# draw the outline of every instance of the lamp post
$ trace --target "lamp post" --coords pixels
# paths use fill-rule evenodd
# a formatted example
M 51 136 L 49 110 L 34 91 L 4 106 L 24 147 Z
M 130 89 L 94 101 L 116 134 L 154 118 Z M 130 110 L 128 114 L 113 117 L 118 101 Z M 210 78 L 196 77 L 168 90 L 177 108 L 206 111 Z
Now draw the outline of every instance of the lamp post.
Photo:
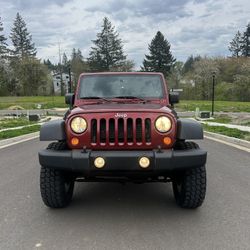
M 215 79 L 216 73 L 214 70 L 212 73 L 212 117 L 214 114 L 214 102 L 215 88 Z

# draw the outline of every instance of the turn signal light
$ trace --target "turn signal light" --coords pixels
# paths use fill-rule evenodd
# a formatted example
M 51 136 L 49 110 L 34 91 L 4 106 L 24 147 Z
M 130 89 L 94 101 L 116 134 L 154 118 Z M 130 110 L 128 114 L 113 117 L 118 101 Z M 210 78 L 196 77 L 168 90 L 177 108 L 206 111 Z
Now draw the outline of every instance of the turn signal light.
M 169 137 L 164 137 L 163 141 L 165 145 L 170 145 L 172 142 L 171 138 Z
M 71 144 L 74 146 L 78 145 L 79 143 L 79 139 L 75 137 L 74 136 L 71 140 Z

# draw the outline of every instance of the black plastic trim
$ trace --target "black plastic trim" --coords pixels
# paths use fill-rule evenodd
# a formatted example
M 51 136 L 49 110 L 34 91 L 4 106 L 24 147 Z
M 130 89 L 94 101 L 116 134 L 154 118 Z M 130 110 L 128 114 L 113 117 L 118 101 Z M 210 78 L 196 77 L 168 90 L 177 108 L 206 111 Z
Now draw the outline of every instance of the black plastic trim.
M 125 172 L 133 172 L 137 173 L 139 172 L 158 173 L 176 170 L 193 168 L 205 165 L 206 162 L 207 152 L 201 149 L 175 150 L 162 150 L 160 153 L 158 150 L 148 151 L 91 151 L 87 150 L 83 152 L 82 150 L 66 150 L 58 151 L 45 149 L 39 152 L 39 161 L 41 165 L 46 167 L 77 172 L 82 173 L 86 176 L 93 175 L 101 173 L 111 177 L 114 173 Z M 150 160 L 150 166 L 146 169 L 142 169 L 138 162 L 141 156 L 147 156 Z M 97 157 L 103 157 L 105 160 L 105 166 L 101 169 L 97 169 L 94 165 L 94 159 Z
M 56 140 L 60 141 L 62 140 L 66 140 L 65 125 L 65 121 L 63 120 L 53 120 L 55 121 L 50 121 L 45 123 L 41 126 L 40 133 L 40 141 L 52 141 Z
M 203 129 L 201 124 L 194 120 L 190 119 L 178 119 L 177 122 L 177 139 L 182 140 L 199 139 L 203 139 Z

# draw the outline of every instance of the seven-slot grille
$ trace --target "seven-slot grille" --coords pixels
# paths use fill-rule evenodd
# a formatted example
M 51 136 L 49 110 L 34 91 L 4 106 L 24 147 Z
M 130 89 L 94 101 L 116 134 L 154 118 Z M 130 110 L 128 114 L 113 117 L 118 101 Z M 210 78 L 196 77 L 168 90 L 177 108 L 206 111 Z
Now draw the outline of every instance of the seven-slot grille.
M 146 119 L 138 118 L 122 118 L 116 119 L 112 118 L 108 119 L 100 118 L 102 119 L 91 119 L 91 144 L 109 144 L 113 145 L 120 144 L 138 144 L 142 143 L 151 144 L 151 119 L 147 118 Z

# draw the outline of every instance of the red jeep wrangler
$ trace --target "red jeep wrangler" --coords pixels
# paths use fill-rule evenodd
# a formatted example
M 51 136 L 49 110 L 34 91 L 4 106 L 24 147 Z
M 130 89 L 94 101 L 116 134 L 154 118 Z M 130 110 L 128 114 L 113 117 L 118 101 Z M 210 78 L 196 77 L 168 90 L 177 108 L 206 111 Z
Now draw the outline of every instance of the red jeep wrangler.
M 178 102 L 178 96 L 175 92 L 168 94 L 167 86 L 162 73 L 120 73 L 89 73 L 81 75 L 78 84 L 75 94 L 68 94 L 65 99 L 70 108 L 63 119 L 46 123 L 41 127 L 40 136 L 40 141 L 54 141 L 46 149 L 39 152 L 39 160 L 41 165 L 40 186 L 42 199 L 47 206 L 54 208 L 65 207 L 71 202 L 75 181 L 110 181 L 125 182 L 129 181 L 137 183 L 150 182 L 172 182 L 175 199 L 178 205 L 185 208 L 195 208 L 201 205 L 205 197 L 206 187 L 206 171 L 205 166 L 207 153 L 195 143 L 187 140 L 203 139 L 203 130 L 199 123 L 190 119 L 179 119 L 173 108 L 173 104 Z

